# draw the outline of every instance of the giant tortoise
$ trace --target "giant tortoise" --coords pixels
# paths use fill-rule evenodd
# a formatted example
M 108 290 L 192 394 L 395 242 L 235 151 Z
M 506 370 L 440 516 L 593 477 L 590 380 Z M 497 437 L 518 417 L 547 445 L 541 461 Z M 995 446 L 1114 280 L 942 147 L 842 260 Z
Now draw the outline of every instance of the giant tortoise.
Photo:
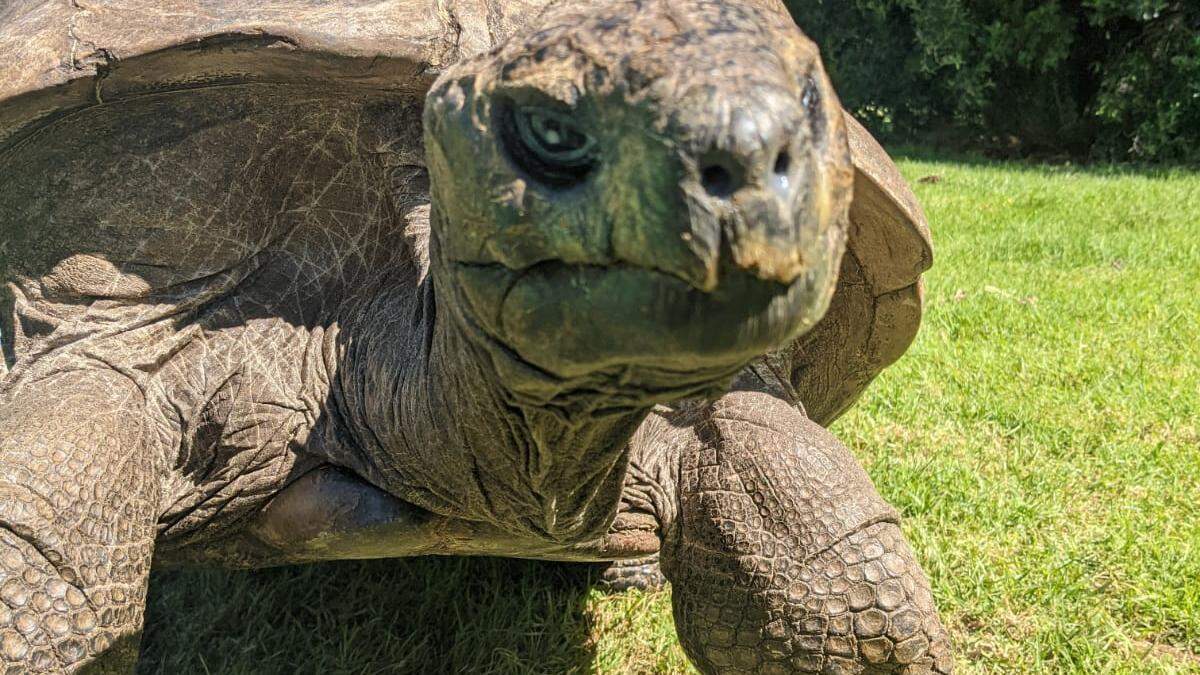
M 701 672 L 951 672 L 953 660 L 926 581 L 889 507 L 847 450 L 824 429 L 910 343 L 920 318 L 921 276 L 932 256 L 922 211 L 883 151 L 840 107 L 814 48 L 777 0 L 269 0 L 25 0 L 0 6 L 0 315 L 4 352 L 0 398 L 0 660 L 10 672 L 127 671 L 134 666 L 151 566 L 198 563 L 250 567 L 333 559 L 458 554 L 601 562 L 654 559 L 671 585 L 678 637 Z

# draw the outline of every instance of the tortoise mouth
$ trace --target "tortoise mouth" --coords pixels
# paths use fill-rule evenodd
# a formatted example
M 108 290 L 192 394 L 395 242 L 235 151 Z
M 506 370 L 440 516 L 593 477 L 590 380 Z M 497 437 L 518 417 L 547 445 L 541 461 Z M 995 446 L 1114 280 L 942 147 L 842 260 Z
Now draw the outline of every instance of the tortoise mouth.
M 808 271 L 789 284 L 759 278 L 746 272 L 730 271 L 714 291 L 702 291 L 671 274 L 626 263 L 591 265 L 552 260 L 515 270 L 496 264 L 452 263 L 457 288 L 464 294 L 470 316 L 493 338 L 531 366 L 563 378 L 576 378 L 611 369 L 635 369 L 655 372 L 669 380 L 707 373 L 724 374 L 792 339 L 815 324 L 826 310 L 833 283 L 819 268 Z

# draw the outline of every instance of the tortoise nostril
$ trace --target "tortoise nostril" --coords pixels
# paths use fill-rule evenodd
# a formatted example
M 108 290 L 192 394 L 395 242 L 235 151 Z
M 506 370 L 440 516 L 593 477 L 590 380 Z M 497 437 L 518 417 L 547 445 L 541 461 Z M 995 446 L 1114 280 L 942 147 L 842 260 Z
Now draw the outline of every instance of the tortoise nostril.
M 776 157 L 773 169 L 773 175 L 770 179 L 770 183 L 775 189 L 778 195 L 786 199 L 792 196 L 790 172 L 791 166 L 791 158 L 788 151 L 785 149 L 780 151 Z
M 789 172 L 791 161 L 790 156 L 787 150 L 783 150 L 777 156 L 774 167 L 774 173 L 778 175 L 785 175 Z
M 701 182 L 706 191 L 710 194 L 719 197 L 727 197 L 735 191 L 735 180 L 733 174 L 725 167 L 719 164 L 712 164 L 703 168 L 701 172 Z

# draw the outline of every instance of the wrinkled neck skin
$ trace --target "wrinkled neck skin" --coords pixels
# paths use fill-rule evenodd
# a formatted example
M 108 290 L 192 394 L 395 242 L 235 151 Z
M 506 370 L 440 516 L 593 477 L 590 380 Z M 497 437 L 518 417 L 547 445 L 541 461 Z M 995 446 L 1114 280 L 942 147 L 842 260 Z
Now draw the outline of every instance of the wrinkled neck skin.
M 515 534 L 569 544 L 603 534 L 616 514 L 628 461 L 628 440 L 664 394 L 639 390 L 629 373 L 603 373 L 569 382 L 526 365 L 519 356 L 485 335 L 459 313 L 451 291 L 442 292 L 437 275 L 421 269 L 416 284 L 382 279 L 377 293 L 366 294 L 364 300 L 347 306 L 334 349 L 339 363 L 333 387 L 333 406 L 351 443 L 328 443 L 322 452 L 385 490 L 430 511 L 455 518 L 487 522 Z M 714 381 L 729 380 L 736 368 L 726 372 L 694 374 L 690 393 L 712 391 Z M 669 377 L 675 387 L 688 377 Z

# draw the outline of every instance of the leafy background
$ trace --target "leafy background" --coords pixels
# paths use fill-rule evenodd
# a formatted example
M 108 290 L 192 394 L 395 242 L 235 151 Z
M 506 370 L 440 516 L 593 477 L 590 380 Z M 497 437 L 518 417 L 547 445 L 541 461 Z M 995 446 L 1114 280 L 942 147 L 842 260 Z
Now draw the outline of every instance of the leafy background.
M 1200 163 L 1200 2 L 1193 0 L 855 0 L 787 0 L 799 25 L 816 40 L 845 105 L 886 141 L 920 142 L 948 148 L 983 150 L 993 155 L 1066 157 L 1112 161 Z

